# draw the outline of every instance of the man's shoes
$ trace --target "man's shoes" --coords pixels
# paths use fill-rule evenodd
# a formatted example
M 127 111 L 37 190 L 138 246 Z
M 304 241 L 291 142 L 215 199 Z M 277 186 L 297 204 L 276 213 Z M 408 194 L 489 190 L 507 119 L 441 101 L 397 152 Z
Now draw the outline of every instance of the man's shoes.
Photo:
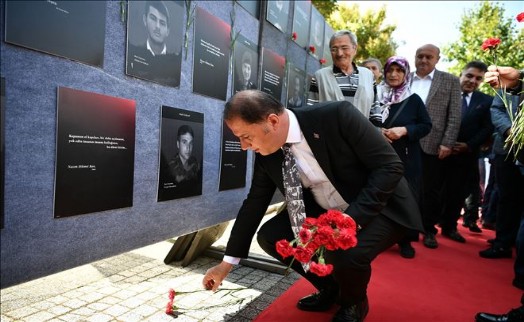
M 320 312 L 329 310 L 336 300 L 338 292 L 331 291 L 325 290 L 321 290 L 320 292 L 314 293 L 299 300 L 297 304 L 297 308 L 304 311 L 315 311 Z
M 479 226 L 478 226 L 476 222 L 465 222 L 464 221 L 463 226 L 468 228 L 469 230 L 470 231 L 476 233 L 482 233 L 482 231 Z
M 438 242 L 436 241 L 435 234 L 431 233 L 428 233 L 424 235 L 423 242 L 424 246 L 425 246 L 428 248 L 434 249 L 438 247 Z
M 522 290 L 524 290 L 524 277 L 521 275 L 516 275 L 512 282 L 512 285 Z
M 488 239 L 487 242 L 488 243 L 492 245 L 494 244 L 495 240 L 495 238 L 491 238 L 493 239 Z
M 449 231 L 451 232 L 443 231 L 442 230 L 442 235 L 452 240 L 457 242 L 464 243 L 466 242 L 466 239 L 455 230 L 456 231 Z
M 485 250 L 479 252 L 479 256 L 485 258 L 493 259 L 502 258 L 511 258 L 512 256 L 512 249 L 510 248 L 507 249 L 498 247 L 491 246 L 491 247 Z
M 507 314 L 497 315 L 498 314 L 485 313 L 481 312 L 476 314 L 475 319 L 476 322 L 520 322 L 524 321 L 524 306 L 518 307 L 520 308 L 510 310 Z
M 399 244 L 400 252 L 401 257 L 405 258 L 410 259 L 415 257 L 415 250 L 412 246 L 410 242 L 406 243 Z
M 367 298 L 365 300 L 358 304 L 347 306 L 342 306 L 337 312 L 331 322 L 360 322 L 364 321 L 364 320 L 367 315 L 369 310 L 369 306 Z

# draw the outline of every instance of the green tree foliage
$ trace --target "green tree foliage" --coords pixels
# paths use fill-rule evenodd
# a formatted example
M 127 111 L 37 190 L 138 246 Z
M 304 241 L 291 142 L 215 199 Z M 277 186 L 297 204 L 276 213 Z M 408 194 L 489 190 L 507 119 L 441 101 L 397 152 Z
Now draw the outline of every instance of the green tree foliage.
M 392 39 L 392 32 L 396 29 L 396 25 L 384 25 L 384 21 L 386 17 L 386 10 L 383 5 L 378 11 L 368 10 L 361 16 L 358 4 L 354 4 L 347 6 L 339 6 L 337 10 L 332 13 L 326 20 L 335 31 L 344 29 L 349 30 L 356 34 L 358 41 L 358 49 L 355 61 L 357 64 L 369 57 L 374 57 L 379 59 L 380 61 L 385 62 L 387 58 L 395 54 L 398 44 Z
M 337 0 L 311 0 L 312 3 L 315 7 L 322 15 L 326 20 L 332 13 L 338 9 L 338 5 Z
M 496 2 L 484 1 L 477 6 L 463 14 L 459 29 L 461 35 L 460 39 L 442 48 L 442 52 L 447 57 L 446 61 L 455 62 L 449 67 L 449 72 L 454 74 L 459 75 L 464 65 L 471 60 L 479 60 L 484 61 L 487 65 L 496 64 L 502 66 L 511 66 L 520 69 L 524 68 L 524 28 L 517 29 L 517 21 L 515 17 L 507 18 L 504 17 L 504 7 Z M 487 38 L 499 38 L 501 43 L 496 50 L 496 62 L 491 54 L 482 50 L 481 45 Z M 480 89 L 487 93 L 493 94 L 485 83 Z

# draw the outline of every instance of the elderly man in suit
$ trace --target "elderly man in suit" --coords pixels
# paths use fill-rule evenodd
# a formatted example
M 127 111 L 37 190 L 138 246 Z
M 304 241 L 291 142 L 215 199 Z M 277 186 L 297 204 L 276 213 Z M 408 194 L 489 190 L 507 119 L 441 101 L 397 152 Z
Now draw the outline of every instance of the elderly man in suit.
M 223 261 L 207 271 L 202 283 L 206 288 L 216 290 L 235 264 L 248 255 L 250 243 L 277 188 L 284 194 L 282 163 L 284 159 L 282 147 L 291 143 L 290 149 L 296 161 L 303 190 L 303 197 L 306 217 L 316 217 L 330 209 L 337 209 L 351 216 L 360 227 L 357 246 L 347 250 L 327 251 L 326 262 L 334 265 L 333 275 L 320 277 L 304 270 L 301 264 L 294 261 L 291 267 L 311 282 L 320 291 L 300 300 L 297 305 L 299 309 L 310 311 L 326 311 L 337 301 L 341 306 L 332 321 L 363 321 L 368 311 L 367 288 L 371 275 L 371 263 L 374 258 L 401 239 L 408 229 L 422 230 L 417 204 L 403 177 L 403 167 L 398 155 L 371 123 L 349 101 L 329 102 L 289 110 L 270 95 L 254 89 L 236 93 L 226 105 L 224 115 L 225 123 L 239 139 L 243 149 L 250 149 L 256 152 L 255 164 L 251 189 L 238 214 L 228 242 Z M 259 244 L 268 254 L 289 265 L 290 258 L 283 259 L 275 249 L 276 242 L 283 239 L 290 240 L 295 239 L 287 209 L 266 222 L 259 230 L 257 238 Z
M 442 205 L 442 193 L 445 182 L 445 164 L 443 160 L 451 155 L 459 131 L 461 119 L 461 90 L 459 77 L 434 69 L 440 58 L 440 49 L 434 45 L 428 44 L 417 49 L 415 59 L 416 72 L 412 74 L 412 82 L 411 87 L 412 91 L 421 97 L 425 104 L 433 125 L 429 134 L 420 140 L 422 150 L 423 176 L 422 202 L 421 207 L 425 232 L 423 243 L 427 248 L 438 248 L 438 243 L 435 236 L 438 231 L 435 226 L 441 221 Z M 441 234 L 455 240 L 456 234 L 443 230 Z
M 457 220 L 459 219 L 461 210 L 464 205 L 464 200 L 472 189 L 472 185 L 479 186 L 479 172 L 478 161 L 481 145 L 485 143 L 492 135 L 494 128 L 491 122 L 490 109 L 493 97 L 476 90 L 483 80 L 487 67 L 485 63 L 478 61 L 470 61 L 461 72 L 460 80 L 462 95 L 461 123 L 457 141 L 453 147 L 451 156 L 445 159 L 446 175 L 444 195 L 444 207 L 441 220 L 442 231 L 448 233 L 456 242 L 465 242 L 465 238 L 457 232 Z M 464 214 L 464 224 L 473 231 L 481 232 L 476 223 L 477 218 L 468 218 Z

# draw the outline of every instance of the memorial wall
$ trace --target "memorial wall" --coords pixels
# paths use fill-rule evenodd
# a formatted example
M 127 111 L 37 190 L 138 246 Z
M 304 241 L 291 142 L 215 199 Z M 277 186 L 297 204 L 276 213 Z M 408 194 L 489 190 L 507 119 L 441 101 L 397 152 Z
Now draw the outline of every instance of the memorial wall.
M 0 228 L 1 246 L 1 288 L 10 286 L 205 228 L 233 219 L 249 189 L 252 174 L 253 152 L 241 151 L 239 142 L 224 124 L 222 118 L 224 103 L 238 90 L 259 89 L 273 95 L 287 106 L 305 106 L 308 81 L 315 71 L 330 61 L 326 44 L 333 32 L 309 1 L 43 1 L 1 1 L 1 104 L 0 117 L 1 155 L 0 162 L 1 194 Z

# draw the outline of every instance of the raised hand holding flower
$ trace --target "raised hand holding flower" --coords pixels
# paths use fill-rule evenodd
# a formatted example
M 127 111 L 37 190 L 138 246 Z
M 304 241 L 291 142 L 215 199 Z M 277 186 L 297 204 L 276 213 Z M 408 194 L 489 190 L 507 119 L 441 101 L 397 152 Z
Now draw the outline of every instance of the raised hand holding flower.
M 493 58 L 493 65 L 488 67 L 488 72 L 485 73 L 485 82 L 491 85 L 497 95 L 503 103 L 512 124 L 505 142 L 506 148 L 516 156 L 524 147 L 524 112 L 522 112 L 522 101 L 514 113 L 511 99 L 508 99 L 508 93 L 507 89 L 514 89 L 519 83 L 520 72 L 514 68 L 505 66 L 501 67 L 497 67 L 497 61 L 496 50 L 501 41 L 497 38 L 488 38 L 481 45 L 482 50 L 489 52 Z M 519 22 L 524 22 L 524 11 L 516 16 L 516 20 Z

